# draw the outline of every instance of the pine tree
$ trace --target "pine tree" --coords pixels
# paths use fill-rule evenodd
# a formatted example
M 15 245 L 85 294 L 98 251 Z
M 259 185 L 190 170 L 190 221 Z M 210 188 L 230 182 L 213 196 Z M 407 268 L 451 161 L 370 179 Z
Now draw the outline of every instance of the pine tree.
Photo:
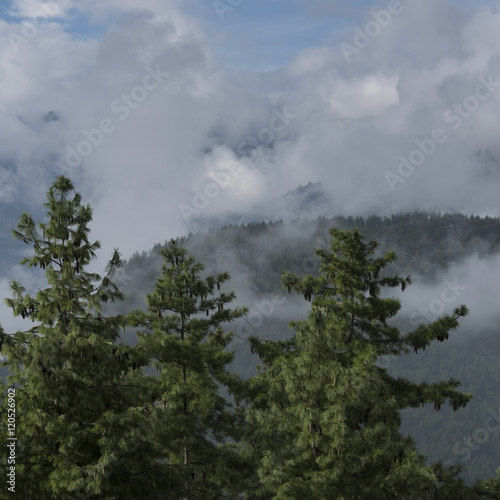
M 161 274 L 152 293 L 147 296 L 148 312 L 135 311 L 129 318 L 129 323 L 138 328 L 138 348 L 151 357 L 157 372 L 149 381 L 157 400 L 144 408 L 151 423 L 151 442 L 155 442 L 164 460 L 164 467 L 174 479 L 167 498 L 198 499 L 218 499 L 226 496 L 237 497 L 239 484 L 245 475 L 245 464 L 235 443 L 239 436 L 238 425 L 242 418 L 241 412 L 225 397 L 239 397 L 242 386 L 237 377 L 229 372 L 228 367 L 234 356 L 227 348 L 232 338 L 232 332 L 225 332 L 221 326 L 246 314 L 246 308 L 230 309 L 226 306 L 235 299 L 235 293 L 220 291 L 229 277 L 227 272 L 201 277 L 204 267 L 173 240 L 161 251 L 164 261 Z
M 475 490 L 477 491 L 481 498 L 485 498 L 500 499 L 500 469 L 497 469 L 497 475 L 487 480 L 477 481 L 475 485 Z
M 248 411 L 248 419 L 253 432 L 247 437 L 249 446 L 257 460 L 261 487 L 254 495 L 263 498 L 371 499 L 478 498 L 458 478 L 459 469 L 426 466 L 424 458 L 417 451 L 411 437 L 400 435 L 401 410 L 431 403 L 436 411 L 447 402 L 456 410 L 466 405 L 472 396 L 457 391 L 458 381 L 452 379 L 431 384 L 417 383 L 393 377 L 376 363 L 380 356 L 420 351 L 436 340 L 443 342 L 458 325 L 458 319 L 468 313 L 464 305 L 429 325 L 421 325 L 414 331 L 403 333 L 389 322 L 401 307 L 398 299 L 380 296 L 382 289 L 400 287 L 403 291 L 411 282 L 410 277 L 384 276 L 381 271 L 396 258 L 394 251 L 375 259 L 376 241 L 366 242 L 358 231 L 344 231 L 333 228 L 330 232 L 333 239 L 329 250 L 317 249 L 316 254 L 321 259 L 320 274 L 302 277 L 284 272 L 282 280 L 289 293 L 294 289 L 312 303 L 307 318 L 290 324 L 296 331 L 291 340 L 274 342 L 251 338 L 252 349 L 260 356 L 262 363 L 259 373 L 252 382 L 253 400 Z
M 93 218 L 90 205 L 83 205 L 70 180 L 60 175 L 47 193 L 47 221 L 36 224 L 29 213 L 22 213 L 17 229 L 13 233 L 16 238 L 33 247 L 33 254 L 20 263 L 45 274 L 47 287 L 31 296 L 17 280 L 11 283 L 12 297 L 6 300 L 14 315 L 33 320 L 33 326 L 25 331 L 18 331 L 13 336 L 2 334 L 4 363 L 10 370 L 8 385 L 16 388 L 16 477 L 16 493 L 23 499 L 46 499 L 140 498 L 150 487 L 144 473 L 148 452 L 141 445 L 141 437 L 146 421 L 136 408 L 143 406 L 142 388 L 133 385 L 131 374 L 135 363 L 137 370 L 148 360 L 140 356 L 137 349 L 119 344 L 119 333 L 125 322 L 122 316 L 105 317 L 101 305 L 121 298 L 121 293 L 112 281 L 114 273 L 122 265 L 119 253 L 115 250 L 107 266 L 104 278 L 86 270 L 100 246 L 98 242 L 89 242 L 89 224 Z M 2 400 L 1 417 L 5 422 L 6 403 Z

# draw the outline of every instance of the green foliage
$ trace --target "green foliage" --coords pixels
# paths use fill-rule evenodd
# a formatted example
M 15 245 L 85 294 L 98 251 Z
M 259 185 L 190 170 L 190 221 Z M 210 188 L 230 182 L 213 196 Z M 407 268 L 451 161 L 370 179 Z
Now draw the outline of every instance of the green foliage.
M 379 258 L 372 257 L 378 245 L 374 241 L 366 243 L 358 231 L 344 231 L 332 228 L 333 240 L 329 251 L 319 249 L 315 252 L 321 258 L 320 275 L 300 277 L 291 273 L 282 274 L 285 288 L 301 293 L 312 305 L 306 320 L 292 323 L 295 334 L 289 342 L 275 343 L 252 338 L 252 347 L 263 360 L 263 366 L 252 384 L 254 394 L 248 414 L 253 433 L 248 443 L 259 461 L 259 474 L 265 494 L 272 498 L 411 498 L 423 494 L 423 490 L 439 486 L 440 478 L 416 451 L 413 441 L 399 433 L 401 409 L 432 403 L 437 411 L 447 400 L 454 409 L 465 406 L 472 397 L 455 390 L 458 383 L 454 380 L 431 384 L 416 384 L 401 378 L 393 378 L 375 363 L 381 355 L 402 353 L 427 347 L 433 340 L 440 340 L 458 325 L 458 318 L 468 313 L 464 307 L 457 308 L 453 314 L 405 335 L 387 321 L 400 310 L 399 300 L 380 297 L 382 288 L 406 287 L 411 279 L 397 276 L 382 276 L 381 271 L 396 258 L 392 251 Z M 464 486 L 455 481 L 446 486 L 452 492 Z
M 129 316 L 129 323 L 140 328 L 137 348 L 151 358 L 159 376 L 149 377 L 149 385 L 152 389 L 154 402 L 143 409 L 150 421 L 150 440 L 155 442 L 173 478 L 174 488 L 170 489 L 171 498 L 203 499 L 237 495 L 246 467 L 238 451 L 239 427 L 242 417 L 241 412 L 226 400 L 220 391 L 224 388 L 228 395 L 238 398 L 242 389 L 239 378 L 227 371 L 234 355 L 226 349 L 232 339 L 232 333 L 223 331 L 222 324 L 231 322 L 247 313 L 245 308 L 230 309 L 226 306 L 235 299 L 234 293 L 221 291 L 229 278 L 227 271 L 214 276 L 200 277 L 204 267 L 173 240 L 161 253 L 165 261 L 154 291 L 147 296 L 148 312 L 136 311 Z
M 376 239 L 381 243 L 375 255 L 383 255 L 383 250 L 394 248 L 399 258 L 384 268 L 390 273 L 411 274 L 413 278 L 435 285 L 444 276 L 451 277 L 449 267 L 460 265 L 471 256 L 486 258 L 496 255 L 500 249 L 500 219 L 455 214 L 415 213 L 384 217 L 372 216 L 368 218 L 350 217 L 320 218 L 316 220 L 297 220 L 286 224 L 277 222 L 231 226 L 190 235 L 178 241 L 203 262 L 210 273 L 224 266 L 240 285 L 239 297 L 244 296 L 252 312 L 248 318 L 257 319 L 257 302 L 279 295 L 285 301 L 269 316 L 263 315 L 261 326 L 249 328 L 261 339 L 286 339 L 290 337 L 287 321 L 304 315 L 296 302 L 286 301 L 280 283 L 281 271 L 289 270 L 300 274 L 318 272 L 320 260 L 312 255 L 318 245 L 326 249 L 328 230 L 331 226 L 346 229 L 357 227 L 370 239 Z M 435 412 L 432 404 L 403 411 L 403 430 L 414 437 L 420 451 L 432 462 L 451 462 L 464 465 L 463 476 L 470 485 L 477 479 L 490 477 L 500 462 L 500 433 L 490 434 L 488 443 L 477 446 L 474 439 L 471 460 L 464 461 L 467 455 L 455 451 L 458 442 L 463 444 L 458 448 L 462 453 L 467 445 L 464 440 L 473 436 L 476 429 L 483 426 L 489 409 L 499 412 L 500 396 L 495 389 L 500 383 L 500 372 L 496 369 L 500 342 L 497 329 L 479 321 L 463 323 L 459 331 L 445 342 L 433 342 L 425 351 L 419 350 L 417 355 L 410 346 L 410 355 L 386 359 L 383 363 L 391 374 L 414 381 L 461 380 L 467 392 L 473 392 L 474 398 L 468 406 L 457 413 L 445 406 L 440 412 Z M 157 247 L 127 262 L 120 274 L 129 287 L 123 286 L 126 307 L 114 310 L 121 313 L 132 305 L 139 306 L 158 274 L 160 264 Z M 247 342 L 248 328 L 242 332 L 238 323 L 234 326 L 235 338 L 232 345 L 236 359 L 230 367 L 246 379 L 254 374 L 258 358 L 252 354 Z M 403 310 L 392 321 L 404 332 L 412 327 Z M 128 342 L 134 343 L 135 339 L 130 335 Z M 244 319 L 244 326 L 251 325 Z
M 99 247 L 99 242 L 91 243 L 88 238 L 92 207 L 82 205 L 80 195 L 75 193 L 70 180 L 60 176 L 47 194 L 47 221 L 36 224 L 28 213 L 23 213 L 14 236 L 33 247 L 33 255 L 24 259 L 22 264 L 43 270 L 48 286 L 31 297 L 17 281 L 11 283 L 12 297 L 5 300 L 15 315 L 32 320 L 33 327 L 3 338 L 2 355 L 6 357 L 4 364 L 10 368 L 9 385 L 16 387 L 17 493 L 21 498 L 124 498 L 133 491 L 140 497 L 144 484 L 141 476 L 132 476 L 142 464 L 131 453 L 142 419 L 134 407 L 141 402 L 141 391 L 130 383 L 131 360 L 135 357 L 133 348 L 116 344 L 125 320 L 121 316 L 107 317 L 102 314 L 102 304 L 122 297 L 111 279 L 121 264 L 119 253 L 115 251 L 102 278 L 97 274 L 85 271 Z M 4 422 L 6 406 L 2 400 L 1 417 Z
M 243 383 L 229 368 L 238 369 L 232 350 L 233 334 L 222 327 L 228 323 L 239 324 L 248 310 L 243 307 L 228 308 L 236 294 L 224 291 L 229 272 L 211 274 L 182 246 L 195 240 L 170 241 L 160 252 L 164 262 L 158 277 L 156 256 L 160 247 L 131 259 L 129 265 L 135 264 L 133 301 L 141 303 L 156 279 L 154 289 L 145 300 L 146 309 L 129 313 L 131 300 L 119 311 L 115 301 L 122 299 L 115 274 L 123 263 L 115 250 L 103 277 L 87 270 L 100 245 L 88 239 L 92 207 L 83 205 L 70 180 L 59 176 L 49 191 L 46 221 L 36 224 L 30 215 L 23 212 L 13 236 L 34 248 L 21 264 L 43 272 L 47 286 L 31 296 L 18 281 L 11 282 L 11 296 L 6 302 L 15 315 L 32 321 L 32 327 L 8 336 L 0 326 L 0 349 L 10 376 L 2 386 L 0 418 L 7 420 L 7 386 L 16 387 L 16 492 L 22 499 L 99 499 L 320 498 L 483 499 L 500 497 L 498 476 L 467 487 L 462 480 L 460 466 L 427 465 L 411 438 L 401 433 L 402 412 L 429 406 L 438 414 L 464 407 L 472 397 L 457 390 L 459 376 L 450 377 L 442 367 L 437 381 L 414 382 L 381 366 L 383 356 L 425 352 L 432 355 L 436 340 L 443 343 L 468 311 L 463 305 L 434 322 L 403 333 L 394 325 L 400 302 L 381 292 L 410 285 L 411 279 L 398 277 L 394 251 L 381 255 L 374 240 L 367 243 L 358 231 L 342 230 L 358 224 L 368 234 L 383 230 L 392 235 L 408 262 L 415 263 L 414 254 L 428 247 L 433 265 L 444 265 L 479 238 L 489 242 L 487 251 L 498 249 L 498 220 L 415 214 L 384 219 L 336 218 L 329 250 L 317 248 L 315 261 L 308 256 L 312 242 L 317 242 L 332 222 L 321 218 L 313 227 L 308 220 L 293 223 L 306 235 L 300 240 L 280 222 L 225 228 L 227 245 L 236 244 L 239 261 L 234 263 L 217 230 L 202 236 L 197 251 L 213 270 L 220 265 L 253 267 L 256 279 L 246 286 L 258 294 L 276 293 L 276 278 L 283 269 L 283 286 L 302 295 L 311 304 L 306 320 L 293 322 L 294 335 L 285 338 L 279 318 L 269 318 L 249 344 L 263 363 L 257 376 Z M 459 230 L 461 250 L 453 254 L 444 241 Z M 136 338 L 125 346 L 119 333 L 130 325 Z M 280 243 L 272 243 L 272 231 L 282 232 Z M 6 443 L 7 429 L 2 426 L 0 436 Z M 470 231 L 469 222 L 481 231 Z M 424 235 L 416 245 L 416 234 Z
M 500 498 L 500 469 L 497 470 L 497 475 L 491 479 L 477 482 L 475 486 L 476 491 L 480 494 L 485 498 L 491 498 L 496 499 Z

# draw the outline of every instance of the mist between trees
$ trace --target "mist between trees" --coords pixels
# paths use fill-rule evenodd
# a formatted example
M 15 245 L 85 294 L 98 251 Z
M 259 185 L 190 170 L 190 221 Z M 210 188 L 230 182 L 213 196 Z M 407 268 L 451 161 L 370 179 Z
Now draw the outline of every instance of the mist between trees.
M 425 266 L 422 254 L 415 254 L 416 241 L 431 243 L 425 262 L 435 262 L 439 271 L 424 273 L 431 281 L 480 250 L 488 259 L 498 251 L 498 220 L 439 215 L 409 214 L 388 219 L 338 218 L 331 220 L 262 223 L 228 227 L 170 241 L 147 254 L 134 256 L 125 266 L 116 250 L 101 276 L 86 270 L 101 246 L 88 238 L 92 212 L 67 178 L 59 176 L 47 195 L 47 219 L 37 224 L 28 213 L 23 213 L 13 236 L 30 248 L 22 262 L 30 272 L 45 276 L 45 285 L 32 293 L 18 281 L 12 281 L 7 306 L 29 324 L 11 335 L 0 330 L 4 365 L 10 371 L 2 390 L 16 389 L 16 443 L 10 481 L 21 498 L 165 498 L 194 499 L 219 498 L 454 498 L 499 498 L 500 479 L 496 477 L 466 485 L 455 465 L 429 464 L 406 432 L 401 431 L 403 409 L 426 414 L 420 407 L 430 407 L 435 414 L 465 412 L 473 395 L 460 389 L 452 369 L 428 371 L 423 353 L 452 352 L 469 310 L 458 302 L 434 320 L 411 327 L 407 314 L 398 320 L 402 301 L 413 280 L 406 273 L 400 277 L 398 268 Z M 243 299 L 262 297 L 255 307 L 264 317 L 237 339 L 253 360 L 235 357 L 232 333 L 251 315 Z M 408 353 L 419 372 L 411 380 L 381 366 L 380 358 L 395 360 Z M 393 227 L 398 245 L 408 260 L 397 261 L 395 252 L 385 248 Z M 476 284 L 451 278 L 450 283 L 465 296 Z M 382 247 L 362 234 L 374 231 L 387 235 Z M 498 407 L 494 396 L 483 391 L 489 400 L 487 408 Z M 483 449 L 495 450 L 495 433 Z M 259 371 L 240 376 L 257 362 Z M 1 418 L 6 419 L 6 403 L 2 399 Z M 459 433 L 470 435 L 466 422 Z M 499 462 L 489 454 L 490 468 Z M 278 283 L 284 292 L 272 295 Z M 124 293 L 129 295 L 118 312 Z

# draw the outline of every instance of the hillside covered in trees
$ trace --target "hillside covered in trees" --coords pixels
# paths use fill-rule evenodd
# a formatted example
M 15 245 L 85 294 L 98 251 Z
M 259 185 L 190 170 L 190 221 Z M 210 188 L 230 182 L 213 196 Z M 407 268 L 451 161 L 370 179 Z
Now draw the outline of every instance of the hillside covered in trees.
M 300 302 L 285 306 L 294 298 L 287 294 L 281 283 L 281 273 L 286 270 L 304 274 L 318 272 L 319 260 L 313 256 L 315 247 L 328 247 L 328 228 L 357 229 L 368 239 L 376 239 L 380 244 L 379 252 L 395 249 L 398 259 L 388 266 L 391 271 L 411 275 L 414 281 L 423 283 L 424 306 L 440 295 L 443 281 L 453 281 L 458 269 L 484 259 L 488 266 L 494 266 L 496 256 L 500 255 L 500 220 L 488 217 L 416 212 L 385 217 L 371 216 L 367 218 L 341 216 L 311 220 L 296 220 L 287 224 L 280 221 L 251 223 L 199 232 L 179 239 L 179 244 L 185 247 L 207 266 L 207 270 L 227 269 L 240 303 L 250 308 L 250 315 L 235 327 L 236 337 L 232 344 L 236 358 L 232 368 L 244 378 L 252 376 L 259 361 L 251 352 L 247 339 L 250 335 L 274 339 L 287 338 L 292 334 L 287 323 L 301 315 L 294 313 L 297 308 L 307 311 Z M 415 380 L 432 380 L 452 376 L 461 381 L 464 389 L 473 393 L 474 398 L 465 409 L 456 413 L 446 410 L 436 413 L 432 408 L 404 413 L 403 429 L 415 437 L 420 449 L 430 460 L 456 463 L 465 466 L 464 475 L 468 482 L 491 476 L 500 462 L 500 432 L 477 433 L 491 414 L 500 414 L 498 354 L 500 350 L 500 331 L 495 326 L 496 317 L 500 325 L 500 315 L 495 307 L 489 312 L 493 319 L 485 319 L 463 327 L 444 344 L 433 345 L 416 356 L 384 359 L 380 362 L 394 373 Z M 124 306 L 142 307 L 145 295 L 158 275 L 161 262 L 159 252 L 163 245 L 159 244 L 150 251 L 137 253 L 125 263 L 118 276 L 123 285 L 125 304 L 116 304 L 118 312 Z M 419 309 L 403 309 L 397 321 L 401 328 L 408 329 L 412 324 L 411 316 Z M 417 320 L 428 321 L 425 316 L 418 315 Z M 498 303 L 498 298 L 493 294 L 490 301 Z M 466 303 L 474 316 L 474 306 Z M 404 307 L 406 295 L 400 297 Z M 404 293 L 409 294 L 413 286 Z
M 169 241 L 124 262 L 115 251 L 102 277 L 87 269 L 100 247 L 88 237 L 93 212 L 74 191 L 70 180 L 60 176 L 49 191 L 46 220 L 38 224 L 24 212 L 14 235 L 34 249 L 22 263 L 46 278 L 45 287 L 32 291 L 14 280 L 7 303 L 16 316 L 33 320 L 25 331 L 1 333 L 3 363 L 10 373 L 3 386 L 2 419 L 14 418 L 15 426 L 1 429 L 5 442 L 16 433 L 15 455 L 2 455 L 2 465 L 14 467 L 14 490 L 24 498 L 166 498 L 258 498 L 465 498 L 500 498 L 500 482 L 492 475 L 499 465 L 498 410 L 498 332 L 493 328 L 496 309 L 481 321 L 471 324 L 465 299 L 474 282 L 458 271 L 474 263 L 474 271 L 482 273 L 482 263 L 494 264 L 500 239 L 500 220 L 486 218 L 416 213 L 385 218 L 343 218 L 252 224 L 239 227 L 230 226 Z M 431 297 L 423 307 L 400 308 L 411 287 Z M 454 464 L 466 463 L 466 485 Z

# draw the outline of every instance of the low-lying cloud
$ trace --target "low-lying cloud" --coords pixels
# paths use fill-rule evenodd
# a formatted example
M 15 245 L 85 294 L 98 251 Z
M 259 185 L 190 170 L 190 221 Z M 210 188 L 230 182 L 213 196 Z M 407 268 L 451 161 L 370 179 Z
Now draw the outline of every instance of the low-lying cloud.
M 360 16 L 360 11 L 345 13 L 356 24 L 337 32 L 333 42 L 306 48 L 277 70 L 264 73 L 227 67 L 204 29 L 204 20 L 193 16 L 195 1 L 188 16 L 178 2 L 61 2 L 31 40 L 21 32 L 42 4 L 25 0 L 12 3 L 10 20 L 0 21 L 1 98 L 0 123 L 4 140 L 0 146 L 0 202 L 6 214 L 14 201 L 25 200 L 28 209 L 37 211 L 54 176 L 61 173 L 71 176 L 95 210 L 93 234 L 103 242 L 104 256 L 117 246 L 126 255 L 187 231 L 189 215 L 179 207 L 191 206 L 193 217 L 222 216 L 269 206 L 299 185 L 320 182 L 333 201 L 336 212 L 356 215 L 383 214 L 420 209 L 499 215 L 498 196 L 500 169 L 485 168 L 476 151 L 489 149 L 495 159 L 499 129 L 500 44 L 497 35 L 500 24 L 498 5 L 480 5 L 474 11 L 445 0 L 401 2 L 403 9 L 349 62 L 343 54 L 341 43 L 351 43 L 356 27 L 363 29 L 388 3 L 373 5 Z M 75 13 L 89 14 L 91 22 L 99 23 L 104 34 L 80 36 L 67 29 Z M 193 200 L 217 174 L 231 167 L 241 172 L 226 185 L 215 188 L 196 207 Z M 475 102 L 472 97 L 481 78 L 493 89 L 487 100 Z M 12 47 L 13 35 L 26 37 L 27 43 Z M 308 13 L 314 17 L 325 5 L 317 1 Z M 277 112 L 294 118 L 281 123 L 276 120 Z M 399 178 L 387 182 L 387 171 Z M 241 15 L 244 5 L 231 16 Z

